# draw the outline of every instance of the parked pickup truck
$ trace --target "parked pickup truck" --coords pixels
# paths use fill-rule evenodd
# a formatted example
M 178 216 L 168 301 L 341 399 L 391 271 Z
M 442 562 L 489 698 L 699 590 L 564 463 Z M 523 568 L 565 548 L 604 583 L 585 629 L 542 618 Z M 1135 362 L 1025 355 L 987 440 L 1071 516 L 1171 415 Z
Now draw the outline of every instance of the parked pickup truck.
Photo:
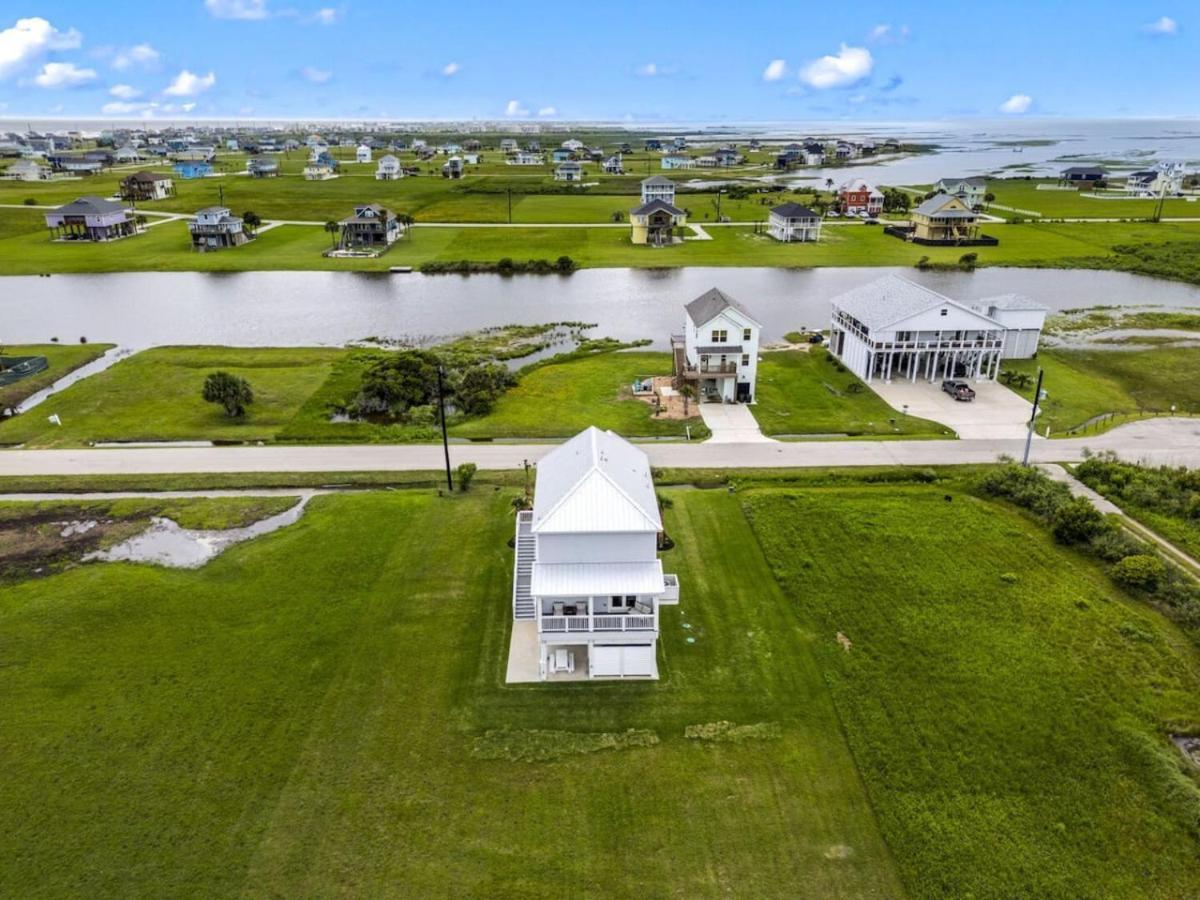
M 950 395 L 957 401 L 971 401 L 976 397 L 976 392 L 971 388 L 967 382 L 960 380 L 946 380 L 942 382 L 942 390 Z

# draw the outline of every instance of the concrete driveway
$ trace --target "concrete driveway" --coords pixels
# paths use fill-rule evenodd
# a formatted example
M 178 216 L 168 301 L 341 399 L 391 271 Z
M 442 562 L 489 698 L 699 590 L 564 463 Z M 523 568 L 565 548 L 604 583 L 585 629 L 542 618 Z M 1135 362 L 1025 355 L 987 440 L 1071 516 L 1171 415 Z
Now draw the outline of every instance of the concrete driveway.
M 969 382 L 976 392 L 976 399 L 970 402 L 957 401 L 941 390 L 940 382 L 932 384 L 919 380 L 915 383 L 897 380 L 890 384 L 875 381 L 870 385 L 886 402 L 898 411 L 903 411 L 907 404 L 907 414 L 943 423 L 954 430 L 961 439 L 1017 439 L 1024 438 L 1031 407 L 1028 401 L 998 382 Z
M 701 403 L 699 407 L 702 419 L 712 432 L 712 436 L 706 443 L 773 443 L 771 439 L 762 434 L 749 406 L 742 404 L 712 403 Z

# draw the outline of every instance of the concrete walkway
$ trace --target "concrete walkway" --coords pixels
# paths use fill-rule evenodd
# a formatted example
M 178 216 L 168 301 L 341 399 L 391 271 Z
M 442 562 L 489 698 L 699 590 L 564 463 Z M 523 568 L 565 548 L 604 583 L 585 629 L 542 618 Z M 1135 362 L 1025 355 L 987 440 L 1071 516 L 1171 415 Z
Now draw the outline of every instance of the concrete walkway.
M 707 443 L 713 444 L 738 444 L 775 443 L 761 433 L 759 426 L 749 407 L 744 404 L 710 403 L 699 403 L 700 416 L 713 434 Z
M 32 450 L 0 450 L 0 476 L 22 476 L 263 472 L 330 472 L 439 470 L 444 464 L 440 445 L 370 445 L 328 446 L 264 446 L 184 448 Z M 1024 440 L 937 440 L 676 442 L 649 442 L 642 445 L 655 467 L 699 468 L 848 467 L 857 466 L 922 466 L 992 463 L 1002 454 L 1019 458 L 1024 451 Z M 1200 468 L 1200 419 L 1163 417 L 1130 423 L 1100 435 L 1076 439 L 1035 441 L 1032 462 L 1080 462 L 1085 450 L 1112 450 L 1126 461 Z M 451 465 L 472 461 L 482 469 L 517 469 L 524 460 L 536 461 L 554 448 L 555 444 L 451 444 Z

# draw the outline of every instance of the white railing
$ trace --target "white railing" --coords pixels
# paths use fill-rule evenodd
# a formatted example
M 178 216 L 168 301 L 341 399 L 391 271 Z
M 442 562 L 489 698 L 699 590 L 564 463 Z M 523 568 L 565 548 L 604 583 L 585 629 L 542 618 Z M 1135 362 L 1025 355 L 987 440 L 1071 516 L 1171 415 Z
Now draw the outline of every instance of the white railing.
M 657 630 L 656 615 L 601 614 L 599 615 L 549 616 L 539 616 L 539 632 L 554 633 L 652 631 Z
M 664 574 L 664 591 L 660 599 L 663 602 L 678 602 L 680 595 L 680 586 L 678 576 L 674 574 Z

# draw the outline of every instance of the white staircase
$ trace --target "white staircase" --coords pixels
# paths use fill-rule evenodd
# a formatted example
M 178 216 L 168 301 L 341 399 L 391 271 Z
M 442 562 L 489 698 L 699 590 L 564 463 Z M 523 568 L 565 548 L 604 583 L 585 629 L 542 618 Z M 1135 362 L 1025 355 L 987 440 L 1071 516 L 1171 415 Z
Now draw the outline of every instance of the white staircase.
M 515 619 L 533 619 L 536 615 L 536 608 L 531 592 L 532 568 L 536 553 L 536 540 L 532 532 L 532 511 L 519 511 L 517 515 L 513 599 L 513 613 Z

